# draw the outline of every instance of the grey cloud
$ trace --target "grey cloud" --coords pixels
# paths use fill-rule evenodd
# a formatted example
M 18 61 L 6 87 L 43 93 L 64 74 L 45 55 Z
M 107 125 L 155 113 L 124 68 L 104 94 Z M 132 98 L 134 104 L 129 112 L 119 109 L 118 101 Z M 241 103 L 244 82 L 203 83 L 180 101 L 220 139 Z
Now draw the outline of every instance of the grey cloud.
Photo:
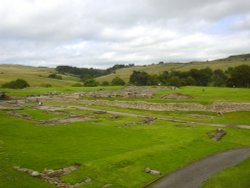
M 156 62 L 160 60 L 179 61 L 200 60 L 216 58 L 233 54 L 247 52 L 249 48 L 249 27 L 250 1 L 246 0 L 229 1 L 225 0 L 191 0 L 187 1 L 179 0 L 106 0 L 100 1 L 92 0 L 0 0 L 0 40 L 1 44 L 0 53 L 0 63 L 22 63 L 36 65 L 55 66 L 61 64 L 65 64 L 77 66 L 100 67 L 110 66 L 114 63 L 134 63 L 143 64 Z M 215 28 L 222 27 L 221 20 L 228 18 L 232 16 L 232 22 L 228 28 L 214 32 Z M 235 16 L 240 18 L 233 20 Z

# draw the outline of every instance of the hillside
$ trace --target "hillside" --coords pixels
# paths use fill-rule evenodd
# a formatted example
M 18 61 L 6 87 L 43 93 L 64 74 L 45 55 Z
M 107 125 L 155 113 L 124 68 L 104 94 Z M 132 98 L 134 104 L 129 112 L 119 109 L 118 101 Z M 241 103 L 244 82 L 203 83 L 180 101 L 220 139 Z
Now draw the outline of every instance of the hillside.
M 62 76 L 62 80 L 53 79 L 49 78 L 48 77 L 49 74 L 54 73 L 54 69 L 50 68 L 43 68 L 27 66 L 15 65 L 0 65 L 0 85 L 2 85 L 2 84 L 19 78 L 24 79 L 32 86 L 41 86 L 47 84 L 49 84 L 53 86 L 70 86 L 80 80 L 76 77 L 65 75 L 60 75 Z
M 181 71 L 187 71 L 191 69 L 200 69 L 204 68 L 209 67 L 213 70 L 218 69 L 226 70 L 226 69 L 244 64 L 250 65 L 250 54 L 245 54 L 243 55 L 237 55 L 228 57 L 228 58 L 202 62 L 179 63 L 168 63 L 143 66 L 138 66 L 120 69 L 116 70 L 115 73 L 110 74 L 105 76 L 98 77 L 96 80 L 101 82 L 104 81 L 110 81 L 115 77 L 117 76 L 121 78 L 127 82 L 128 81 L 130 76 L 134 70 L 139 71 L 144 71 L 150 74 L 157 74 L 161 73 L 165 71 L 174 71 L 172 70 Z

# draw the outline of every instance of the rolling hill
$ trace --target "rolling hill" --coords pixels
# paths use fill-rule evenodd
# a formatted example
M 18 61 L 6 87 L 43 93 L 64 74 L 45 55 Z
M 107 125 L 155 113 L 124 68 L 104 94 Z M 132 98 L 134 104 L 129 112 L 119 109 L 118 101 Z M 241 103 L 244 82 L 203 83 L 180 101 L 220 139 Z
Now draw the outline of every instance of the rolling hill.
M 114 71 L 114 73 L 96 78 L 97 81 L 101 82 L 106 81 L 110 81 L 117 76 L 128 82 L 130 76 L 134 70 L 139 71 L 144 71 L 150 74 L 159 74 L 165 71 L 187 71 L 191 69 L 200 69 L 204 68 L 209 67 L 214 70 L 219 69 L 225 70 L 229 68 L 229 67 L 233 67 L 238 66 L 243 64 L 250 65 L 250 54 L 244 54 L 242 55 L 237 55 L 231 56 L 227 58 L 210 61 L 199 62 L 179 63 L 170 63 L 156 64 L 140 66 L 136 66 L 118 69 Z M 48 75 L 56 72 L 54 68 L 38 67 L 27 66 L 19 65 L 8 65 L 4 64 L 0 66 L 0 86 L 2 84 L 19 78 L 24 79 L 32 86 L 43 86 L 49 84 L 56 87 L 67 86 L 71 86 L 81 80 L 76 76 L 65 74 L 59 74 L 62 76 L 62 80 L 48 78 Z
M 48 75 L 55 72 L 56 71 L 52 68 L 36 67 L 17 65 L 0 65 L 0 85 L 7 82 L 18 79 L 19 78 L 26 80 L 31 86 L 42 86 L 48 84 L 59 87 L 62 86 L 71 86 L 78 81 L 79 81 L 79 78 L 67 75 L 60 75 L 62 76 L 62 80 L 60 80 L 48 78 Z
M 155 64 L 151 65 L 137 66 L 126 68 L 119 69 L 114 72 L 114 73 L 107 75 L 99 77 L 96 80 L 100 82 L 105 81 L 110 81 L 115 77 L 117 76 L 121 78 L 127 82 L 128 81 L 130 76 L 134 70 L 137 71 L 144 71 L 150 74 L 157 74 L 161 73 L 165 71 L 187 71 L 191 69 L 200 69 L 208 67 L 212 69 L 212 70 L 219 69 L 225 70 L 229 68 L 229 67 L 233 67 L 238 66 L 244 64 L 250 65 L 250 54 L 246 54 L 242 55 L 238 55 L 227 57 L 229 58 L 215 60 L 211 61 L 198 62 L 182 63 L 173 63 Z

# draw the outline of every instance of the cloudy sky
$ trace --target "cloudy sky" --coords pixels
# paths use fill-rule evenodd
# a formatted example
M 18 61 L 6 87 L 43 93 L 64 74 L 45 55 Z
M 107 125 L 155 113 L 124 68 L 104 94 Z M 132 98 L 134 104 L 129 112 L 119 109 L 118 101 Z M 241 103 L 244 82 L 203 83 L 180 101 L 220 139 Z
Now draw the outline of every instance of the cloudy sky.
M 67 65 L 83 67 L 96 67 L 103 68 L 122 63 L 149 64 L 161 61 L 178 61 L 185 62 L 193 60 L 209 60 L 228 56 L 233 54 L 250 53 L 250 0 L 245 0 L 0 0 L 0 64 L 19 64 L 54 67 L 58 65 Z

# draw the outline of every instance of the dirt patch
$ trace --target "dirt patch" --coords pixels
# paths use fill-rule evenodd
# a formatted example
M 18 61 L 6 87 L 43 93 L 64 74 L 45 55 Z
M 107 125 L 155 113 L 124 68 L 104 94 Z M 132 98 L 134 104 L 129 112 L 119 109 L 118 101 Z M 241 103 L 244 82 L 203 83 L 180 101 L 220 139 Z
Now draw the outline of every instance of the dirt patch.
M 226 131 L 222 130 L 224 129 L 219 128 L 214 131 L 208 132 L 207 134 L 210 139 L 214 141 L 218 141 L 222 139 L 226 134 Z
M 154 117 L 145 117 L 144 119 L 139 121 L 125 124 L 124 127 L 126 127 L 138 125 L 146 124 L 150 124 L 154 123 L 154 121 L 158 118 Z
M 173 94 L 169 94 L 161 96 L 161 99 L 171 99 L 175 100 L 188 99 L 192 99 L 193 97 L 192 96 L 179 93 L 171 93 Z
M 72 117 L 60 119 L 61 118 L 56 119 L 44 120 L 40 120 L 39 122 L 40 124 L 45 126 L 58 125 L 63 125 L 76 122 L 84 122 L 92 120 L 96 120 L 97 119 L 93 116 L 89 116 L 81 115 L 83 116 Z
M 203 119 L 204 118 L 205 119 L 210 118 L 214 118 L 215 116 L 208 115 L 202 114 L 186 114 L 185 116 L 191 117 L 194 118 L 199 118 Z
M 11 98 L 7 96 L 5 92 L 0 92 L 0 100 L 7 100 Z
M 13 117 L 25 119 L 30 120 L 32 120 L 32 116 L 28 115 L 30 114 L 24 113 L 19 113 L 15 111 L 10 111 L 8 112 L 7 113 L 7 114 Z
M 196 128 L 196 126 L 185 125 L 181 124 L 176 124 L 175 126 L 179 128 Z
M 126 87 L 126 88 L 118 90 L 103 90 L 91 92 L 85 92 L 79 93 L 79 96 L 82 97 L 86 97 L 103 98 L 113 98 L 117 97 L 126 98 L 152 98 L 156 92 L 162 89 L 163 88 L 157 88 L 131 87 Z
M 101 111 L 95 111 L 92 113 L 97 114 L 106 114 L 108 112 L 104 111 L 100 110 Z
M 81 186 L 87 183 L 91 182 L 91 178 L 87 177 L 86 177 L 81 181 L 75 184 L 70 184 L 62 181 L 60 178 L 61 177 L 65 175 L 69 174 L 74 171 L 75 171 L 80 168 L 80 164 L 74 164 L 74 165 L 67 167 L 59 169 L 43 169 L 45 170 L 41 172 L 26 168 L 23 168 L 16 166 L 13 168 L 20 172 L 26 173 L 32 176 L 40 179 L 44 181 L 54 185 L 60 188 L 76 188 Z

